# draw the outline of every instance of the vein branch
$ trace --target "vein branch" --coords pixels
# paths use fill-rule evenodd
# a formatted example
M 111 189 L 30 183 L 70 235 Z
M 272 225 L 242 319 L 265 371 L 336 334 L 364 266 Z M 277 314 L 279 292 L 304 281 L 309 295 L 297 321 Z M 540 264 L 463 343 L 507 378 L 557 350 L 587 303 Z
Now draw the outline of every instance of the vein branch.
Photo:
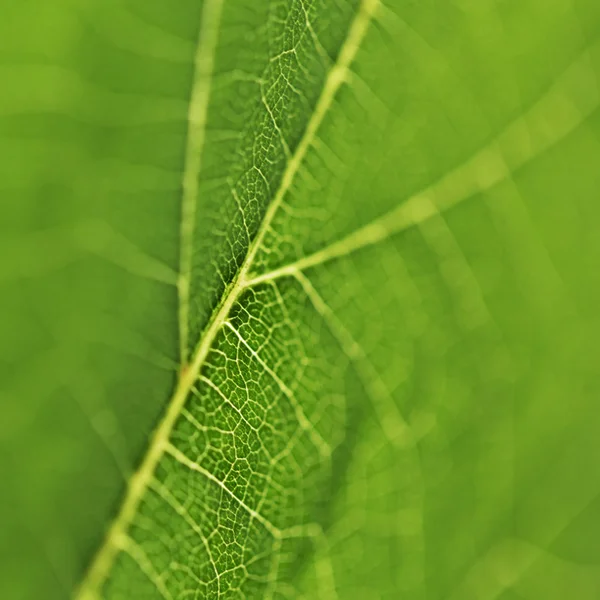
M 246 282 L 247 287 L 289 276 L 342 257 L 348 256 L 361 249 L 375 245 L 410 228 L 419 226 L 460 204 L 512 178 L 515 171 L 533 161 L 543 153 L 559 143 L 575 130 L 599 107 L 600 97 L 595 85 L 596 75 L 587 49 L 570 65 L 556 82 L 528 111 L 512 122 L 489 143 L 456 168 L 450 171 L 438 180 L 364 226 L 313 253 L 266 273 L 250 277 Z
M 195 69 L 188 115 L 188 126 L 182 185 L 183 190 L 180 238 L 180 270 L 178 279 L 180 350 L 182 366 L 186 364 L 189 344 L 189 311 L 191 276 L 193 257 L 193 242 L 198 196 L 198 180 L 202 162 L 215 53 L 217 45 L 220 19 L 224 0 L 212 0 L 204 3 L 195 59 Z
M 359 49 L 371 20 L 380 4 L 380 0 L 363 0 L 360 8 L 349 30 L 346 40 L 342 46 L 336 62 L 329 71 L 324 83 L 323 88 L 304 133 L 294 153 L 288 162 L 278 189 L 266 212 L 263 222 L 249 251 L 242 272 L 245 277 L 261 245 L 266 234 L 304 159 L 307 152 L 315 140 L 318 130 L 330 108 L 339 89 L 348 78 L 350 67 Z

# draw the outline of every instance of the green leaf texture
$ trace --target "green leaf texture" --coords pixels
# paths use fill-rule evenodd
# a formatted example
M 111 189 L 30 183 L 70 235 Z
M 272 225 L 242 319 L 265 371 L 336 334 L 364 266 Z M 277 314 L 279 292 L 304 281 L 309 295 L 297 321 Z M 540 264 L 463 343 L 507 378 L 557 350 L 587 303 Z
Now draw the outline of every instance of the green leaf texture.
M 593 0 L 4 0 L 0 9 L 0 470 L 0 597 L 9 600 L 196 600 L 204 599 L 429 600 L 594 600 L 600 597 L 600 41 L 600 2 Z

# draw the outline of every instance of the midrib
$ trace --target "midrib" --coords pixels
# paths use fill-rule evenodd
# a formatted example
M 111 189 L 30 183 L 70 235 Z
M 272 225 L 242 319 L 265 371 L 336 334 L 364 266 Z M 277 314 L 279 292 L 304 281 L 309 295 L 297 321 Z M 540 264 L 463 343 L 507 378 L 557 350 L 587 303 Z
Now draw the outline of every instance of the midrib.
M 360 8 L 350 27 L 337 59 L 328 72 L 320 95 L 299 144 L 289 160 L 276 193 L 267 210 L 260 227 L 232 284 L 226 288 L 187 366 L 183 367 L 175 390 L 167 406 L 165 414 L 154 433 L 141 465 L 129 481 L 125 498 L 73 600 L 99 600 L 101 588 L 109 574 L 115 559 L 127 537 L 127 530 L 132 522 L 158 463 L 163 455 L 175 423 L 195 382 L 217 335 L 242 292 L 248 287 L 248 274 L 267 231 L 295 177 L 337 92 L 346 79 L 350 67 L 359 49 L 380 0 L 362 0 Z M 182 256 L 182 267 L 191 268 L 191 260 L 193 229 L 193 222 L 192 229 L 185 231 L 185 237 L 182 241 L 182 252 L 189 254 L 187 259 Z M 219 19 L 223 0 L 214 0 L 207 4 L 203 13 L 203 20 L 208 14 Z M 183 203 L 190 202 L 189 210 L 195 215 L 196 198 L 186 200 L 185 191 Z M 199 170 L 200 160 L 190 158 L 190 166 Z M 189 296 L 189 270 L 180 274 L 181 279 L 187 275 L 187 292 Z M 180 302 L 189 303 L 189 297 L 182 295 L 180 289 Z M 184 177 L 191 177 L 187 163 L 184 169 Z M 187 321 L 179 326 L 187 333 Z M 202 55 L 200 48 L 196 55 L 197 59 Z M 211 21 L 218 30 L 218 21 Z M 210 27 L 202 25 L 202 32 Z M 215 38 L 212 52 L 217 47 Z M 209 104 L 206 98 L 205 111 Z M 180 320 L 183 313 L 180 306 Z

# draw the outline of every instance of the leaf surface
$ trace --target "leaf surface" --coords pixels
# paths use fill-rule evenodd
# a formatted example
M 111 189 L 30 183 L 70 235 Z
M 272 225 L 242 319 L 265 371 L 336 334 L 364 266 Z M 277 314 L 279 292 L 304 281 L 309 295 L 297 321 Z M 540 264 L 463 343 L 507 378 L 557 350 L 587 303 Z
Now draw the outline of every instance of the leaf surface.
M 1 591 L 3 598 L 101 600 L 212 598 L 441 599 L 459 600 L 596 598 L 600 583 L 598 441 L 599 265 L 600 111 L 600 7 L 592 0 L 315 1 L 184 0 L 171 6 L 161 0 L 53 0 L 45 4 L 8 2 L 0 30 L 1 240 L 0 277 L 2 409 L 0 448 L 3 486 Z

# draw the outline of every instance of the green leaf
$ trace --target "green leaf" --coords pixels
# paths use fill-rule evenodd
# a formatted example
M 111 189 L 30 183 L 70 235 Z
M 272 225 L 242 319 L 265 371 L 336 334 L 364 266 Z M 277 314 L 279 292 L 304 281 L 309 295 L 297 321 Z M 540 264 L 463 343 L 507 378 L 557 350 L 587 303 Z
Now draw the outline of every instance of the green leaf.
M 600 4 L 595 0 L 276 0 L 51 0 L 44 3 L 7 1 L 0 20 L 0 379 L 0 467 L 2 476 L 0 597 L 13 600 L 182 600 L 190 598 L 489 600 L 595 600 L 600 583 L 599 348 L 600 264 Z

